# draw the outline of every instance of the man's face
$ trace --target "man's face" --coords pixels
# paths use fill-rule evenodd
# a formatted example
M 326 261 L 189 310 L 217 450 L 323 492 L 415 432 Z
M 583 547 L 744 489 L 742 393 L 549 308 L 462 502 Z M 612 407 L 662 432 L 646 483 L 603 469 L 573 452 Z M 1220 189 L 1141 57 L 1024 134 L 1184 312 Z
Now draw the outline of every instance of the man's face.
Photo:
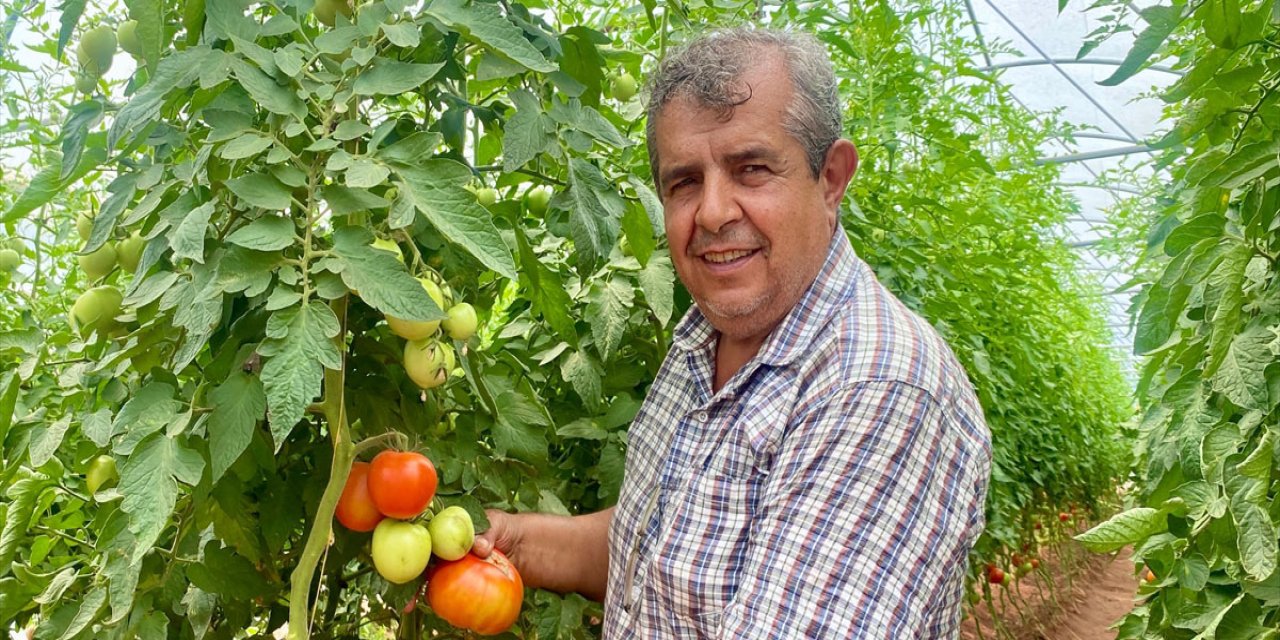
M 764 338 L 796 303 L 823 264 L 848 176 L 833 191 L 825 172 L 816 181 L 809 170 L 802 145 L 782 128 L 792 94 L 791 83 L 782 62 L 768 58 L 743 74 L 741 81 L 752 96 L 736 108 L 727 121 L 718 110 L 710 110 L 685 97 L 676 98 L 662 109 L 656 122 L 655 143 L 658 151 L 660 189 L 665 211 L 665 226 L 676 271 L 712 325 L 732 339 Z

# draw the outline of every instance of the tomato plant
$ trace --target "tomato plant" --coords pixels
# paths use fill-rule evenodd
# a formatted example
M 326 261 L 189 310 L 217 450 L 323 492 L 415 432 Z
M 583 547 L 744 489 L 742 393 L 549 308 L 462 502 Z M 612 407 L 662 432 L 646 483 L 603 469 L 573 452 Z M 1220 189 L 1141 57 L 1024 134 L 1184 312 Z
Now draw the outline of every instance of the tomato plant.
M 377 454 L 370 463 L 367 474 L 368 493 L 373 503 L 383 515 L 403 520 L 415 518 L 427 508 L 435 494 L 438 480 L 434 465 L 427 457 L 417 452 L 386 450 Z
M 523 583 L 517 570 L 501 552 L 496 550 L 487 558 L 482 559 L 470 553 L 460 559 L 442 563 L 432 571 L 428 579 L 427 594 L 429 604 L 434 611 L 453 626 L 471 630 L 484 635 L 494 635 L 507 630 L 518 617 L 523 599 Z

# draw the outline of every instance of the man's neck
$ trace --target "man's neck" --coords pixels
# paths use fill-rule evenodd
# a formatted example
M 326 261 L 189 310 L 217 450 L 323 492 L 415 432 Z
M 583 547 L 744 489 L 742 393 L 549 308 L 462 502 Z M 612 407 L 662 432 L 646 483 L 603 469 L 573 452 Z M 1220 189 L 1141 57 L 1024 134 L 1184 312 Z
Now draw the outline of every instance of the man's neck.
M 713 392 L 717 392 L 752 358 L 756 355 L 768 336 L 770 332 L 766 332 L 761 335 L 737 339 L 721 334 L 717 342 L 715 364 L 715 370 L 713 380 Z

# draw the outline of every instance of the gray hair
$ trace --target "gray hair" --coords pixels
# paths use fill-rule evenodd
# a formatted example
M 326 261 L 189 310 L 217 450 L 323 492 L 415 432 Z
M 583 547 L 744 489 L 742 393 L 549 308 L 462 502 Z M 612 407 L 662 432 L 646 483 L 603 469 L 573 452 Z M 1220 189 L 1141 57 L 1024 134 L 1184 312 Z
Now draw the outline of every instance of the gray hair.
M 809 167 L 814 178 L 819 176 L 828 150 L 842 133 L 842 116 L 834 73 L 828 52 L 818 38 L 806 33 L 744 27 L 713 31 L 694 40 L 666 56 L 648 83 L 648 96 L 646 132 L 650 165 L 655 184 L 660 190 L 657 151 L 655 142 L 657 117 L 669 102 L 679 97 L 687 97 L 708 108 L 720 110 L 726 119 L 732 116 L 734 108 L 750 99 L 752 87 L 742 87 L 738 81 L 747 70 L 762 59 L 762 49 L 770 49 L 781 54 L 794 90 L 783 126 L 804 148 Z

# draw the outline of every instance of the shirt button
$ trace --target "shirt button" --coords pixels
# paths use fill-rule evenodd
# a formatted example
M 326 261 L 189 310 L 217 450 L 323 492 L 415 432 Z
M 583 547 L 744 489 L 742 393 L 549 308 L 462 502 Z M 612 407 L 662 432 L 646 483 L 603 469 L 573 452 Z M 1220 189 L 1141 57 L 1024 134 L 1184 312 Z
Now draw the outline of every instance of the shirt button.
M 694 413 L 693 416 L 696 421 L 702 423 L 706 423 L 708 419 L 708 413 L 704 410 L 699 410 Z

